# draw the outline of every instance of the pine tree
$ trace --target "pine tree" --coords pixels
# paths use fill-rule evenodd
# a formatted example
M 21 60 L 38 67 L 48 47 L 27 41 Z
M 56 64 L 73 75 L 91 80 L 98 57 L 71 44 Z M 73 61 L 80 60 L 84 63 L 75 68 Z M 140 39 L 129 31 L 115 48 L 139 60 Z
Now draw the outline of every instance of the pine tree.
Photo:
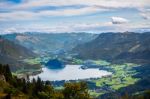
M 12 75 L 8 64 L 6 65 L 4 65 L 3 69 L 4 67 L 4 75 L 7 82 L 11 83 L 12 79 Z

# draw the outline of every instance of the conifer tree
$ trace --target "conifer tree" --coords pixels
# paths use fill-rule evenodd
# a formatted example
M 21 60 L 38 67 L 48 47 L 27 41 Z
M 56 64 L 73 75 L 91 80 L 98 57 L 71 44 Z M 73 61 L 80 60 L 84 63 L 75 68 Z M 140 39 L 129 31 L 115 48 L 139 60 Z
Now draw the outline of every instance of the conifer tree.
M 6 66 L 5 64 L 3 68 L 4 70 L 4 75 L 7 82 L 11 83 L 12 79 L 12 74 L 10 70 L 8 63 Z

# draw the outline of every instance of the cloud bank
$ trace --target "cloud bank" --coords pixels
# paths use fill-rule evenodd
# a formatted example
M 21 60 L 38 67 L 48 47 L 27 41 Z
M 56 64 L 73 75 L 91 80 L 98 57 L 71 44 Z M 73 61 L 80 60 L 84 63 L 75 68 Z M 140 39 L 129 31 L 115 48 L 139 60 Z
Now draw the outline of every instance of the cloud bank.
M 0 3 L 0 31 L 1 33 L 14 32 L 24 32 L 28 31 L 47 32 L 83 32 L 81 31 L 89 32 L 122 31 L 131 31 L 138 30 L 142 29 L 149 30 L 150 26 L 150 5 L 150 1 L 148 0 L 93 0 L 1 0 Z M 21 24 L 19 25 L 14 25 L 16 24 Z

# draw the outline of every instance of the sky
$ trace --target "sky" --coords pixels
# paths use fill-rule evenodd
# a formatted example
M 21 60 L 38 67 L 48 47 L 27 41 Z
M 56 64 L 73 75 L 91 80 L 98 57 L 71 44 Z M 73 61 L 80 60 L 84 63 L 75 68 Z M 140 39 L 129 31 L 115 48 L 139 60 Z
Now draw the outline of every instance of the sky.
M 0 0 L 0 34 L 10 33 L 19 32 L 17 33 L 32 32 L 54 33 L 71 32 L 88 32 L 92 33 L 113 32 L 123 32 L 128 31 L 139 32 L 150 31 L 150 0 Z

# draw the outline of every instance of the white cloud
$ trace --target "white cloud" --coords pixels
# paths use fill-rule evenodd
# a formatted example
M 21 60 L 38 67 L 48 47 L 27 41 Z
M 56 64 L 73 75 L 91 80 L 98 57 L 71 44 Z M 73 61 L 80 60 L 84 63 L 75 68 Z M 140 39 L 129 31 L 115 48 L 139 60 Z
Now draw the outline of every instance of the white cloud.
M 121 17 L 112 17 L 111 20 L 112 18 L 112 23 L 115 24 L 121 24 L 128 23 L 130 21 L 126 19 Z
M 45 16 L 43 17 L 52 16 L 72 16 L 89 14 L 98 12 L 116 10 L 114 9 L 123 8 L 138 8 L 136 9 L 143 8 L 149 6 L 150 2 L 149 0 L 112 0 L 23 0 L 23 2 L 19 4 L 15 4 L 3 2 L 0 2 L 0 9 L 6 10 L 7 9 L 11 10 L 11 12 L 0 13 L 0 20 L 2 21 L 19 20 L 37 19 L 40 17 Z M 85 7 L 81 8 L 74 8 L 62 9 L 64 8 L 57 10 L 52 10 L 48 9 L 43 11 L 37 12 L 36 13 L 28 9 L 37 8 L 35 7 L 39 8 L 43 6 L 59 6 L 57 7 L 66 6 L 71 6 L 73 5 L 85 5 Z M 149 19 L 149 14 L 148 14 L 144 12 L 142 15 L 145 19 Z
M 1 11 L 5 11 L 0 13 L 0 21 L 5 21 L 9 22 L 13 21 L 15 22 L 19 20 L 26 21 L 28 20 L 29 23 L 31 23 L 30 20 L 35 20 L 39 21 L 41 19 L 45 18 L 49 19 L 52 15 L 53 17 L 58 16 L 60 17 L 65 16 L 74 16 L 90 14 L 107 11 L 112 11 L 117 10 L 121 8 L 130 8 L 141 9 L 139 14 L 145 19 L 150 19 L 150 9 L 145 9 L 150 6 L 148 5 L 150 4 L 150 0 L 100 0 L 23 0 L 23 2 L 19 4 L 15 4 L 3 2 L 0 2 L 0 9 Z M 133 23 L 133 21 L 129 22 L 129 20 L 124 18 L 126 16 L 121 15 L 122 17 L 111 17 L 111 22 L 107 22 L 99 23 L 101 22 L 93 23 L 88 23 L 92 21 L 87 20 L 87 23 L 82 23 L 75 24 L 75 23 L 67 25 L 46 26 L 41 26 L 32 25 L 29 27 L 13 27 L 8 27 L 4 29 L 0 31 L 7 32 L 18 31 L 23 32 L 28 31 L 49 32 L 60 32 L 87 31 L 103 31 L 104 28 L 106 28 L 105 31 L 125 31 L 140 28 L 150 28 L 149 22 L 145 23 L 141 22 L 141 20 L 138 20 L 139 23 Z M 53 10 L 51 9 L 47 9 L 40 11 L 35 12 L 30 9 L 35 8 L 45 7 L 46 6 L 56 6 L 60 8 L 58 9 Z M 81 5 L 84 7 L 78 8 L 72 7 L 70 6 L 75 5 L 79 6 Z M 70 7 L 64 9 L 63 7 L 61 9 L 61 6 L 69 6 Z M 119 14 L 114 13 L 114 16 L 119 16 Z M 107 19 L 106 18 L 110 17 L 109 15 L 103 20 L 107 21 Z M 69 19 L 70 23 L 74 19 Z M 79 22 L 82 21 L 83 20 L 79 20 Z M 9 11 L 11 12 L 7 12 L 7 10 Z M 139 12 L 135 12 L 138 13 L 139 13 Z
M 18 11 L 16 12 L 2 13 L 0 13 L 0 21 L 4 21 L 17 20 L 30 20 L 38 18 L 36 17 L 36 13 L 24 11 Z
M 25 11 L 28 9 L 33 8 L 40 7 L 38 8 L 45 6 L 59 6 L 57 7 L 65 6 L 80 5 L 84 5 L 88 7 L 86 8 L 74 10 L 76 9 L 74 9 L 70 11 L 70 9 L 67 9 L 66 11 L 62 8 L 61 10 L 65 12 L 73 12 L 72 15 L 76 15 L 77 14 L 75 13 L 82 14 L 80 13 L 83 9 L 84 14 L 93 12 L 93 13 L 97 11 L 104 11 L 120 8 L 138 8 L 136 9 L 147 7 L 149 6 L 150 2 L 149 0 L 118 0 L 120 1 L 116 0 L 23 0 L 23 2 L 21 3 L 16 5 L 11 3 L 1 2 L 0 3 L 0 9 L 8 9 L 14 11 L 18 10 Z M 51 12 L 52 13 L 57 13 L 57 15 L 62 15 L 60 11 L 56 11 L 58 12 Z M 52 10 L 51 10 L 49 11 L 54 11 Z M 75 14 L 73 14 L 74 12 Z M 85 10 L 87 11 L 84 11 Z
M 38 19 L 42 17 L 58 16 L 71 16 L 82 15 L 89 14 L 100 11 L 107 11 L 107 9 L 99 9 L 99 8 L 95 6 L 93 7 L 87 7 L 79 9 L 65 9 L 61 10 L 63 9 L 57 10 L 45 10 L 47 11 L 43 10 L 45 11 L 36 12 L 22 11 L 18 11 L 6 13 L 1 13 L 0 16 L 0 20 L 3 21 L 18 20 L 33 20 Z
M 150 20 L 150 7 L 149 9 L 143 8 L 138 10 L 142 11 L 141 12 L 141 15 L 144 19 L 149 20 Z
M 3 33 L 10 33 L 17 32 L 17 29 L 14 27 L 10 27 L 12 28 L 8 28 L 3 31 Z
M 6 33 L 17 32 L 21 33 L 26 32 L 39 32 L 50 33 L 71 32 L 96 32 L 98 28 L 99 29 L 101 27 L 108 27 L 112 25 L 112 23 L 110 22 L 106 22 L 102 23 L 75 23 L 77 24 L 71 23 L 66 24 L 62 23 L 58 24 L 54 26 L 50 26 L 42 24 L 38 25 L 40 24 L 29 24 L 28 27 L 25 27 L 20 25 L 16 25 L 16 28 L 15 25 L 12 29 L 12 27 L 8 28 L 1 28 L 0 31 L 2 33 Z
M 141 14 L 144 19 L 149 20 L 150 20 L 150 13 L 143 13 Z
M 34 32 L 51 33 L 55 33 L 72 32 L 88 32 L 93 33 L 110 32 L 119 32 L 132 31 L 139 30 L 144 29 L 142 30 L 149 29 L 150 25 L 150 23 L 148 22 L 133 23 L 119 24 L 112 24 L 112 22 L 98 22 L 96 23 L 68 23 L 64 24 L 66 23 L 60 23 L 56 25 L 51 26 L 43 24 L 29 24 L 28 27 L 26 27 L 19 25 L 14 25 L 14 27 L 6 28 L 0 28 L 0 33 L 11 33 L 16 32 L 20 33 L 27 32 Z
M 86 7 L 79 9 L 68 9 L 62 10 L 48 11 L 42 11 L 38 14 L 42 15 L 40 16 L 44 15 L 57 16 L 70 16 L 81 15 L 93 13 L 99 11 L 107 11 L 107 9 L 99 9 L 98 7 L 92 6 L 94 7 Z
M 23 8 L 21 9 L 33 7 L 46 6 L 63 6 L 78 5 L 86 5 L 91 6 L 96 5 L 102 7 L 121 8 L 130 7 L 128 8 L 135 7 L 140 7 L 149 6 L 150 1 L 148 0 L 118 0 L 120 1 L 116 0 L 28 0 L 22 4 L 19 5 L 14 8 Z
M 150 23 L 148 22 L 143 21 L 139 22 L 130 23 L 122 24 L 118 24 L 114 26 L 114 30 L 117 31 L 121 32 L 130 31 L 134 31 L 132 32 L 137 31 L 143 30 L 147 31 L 145 30 L 150 30 Z

